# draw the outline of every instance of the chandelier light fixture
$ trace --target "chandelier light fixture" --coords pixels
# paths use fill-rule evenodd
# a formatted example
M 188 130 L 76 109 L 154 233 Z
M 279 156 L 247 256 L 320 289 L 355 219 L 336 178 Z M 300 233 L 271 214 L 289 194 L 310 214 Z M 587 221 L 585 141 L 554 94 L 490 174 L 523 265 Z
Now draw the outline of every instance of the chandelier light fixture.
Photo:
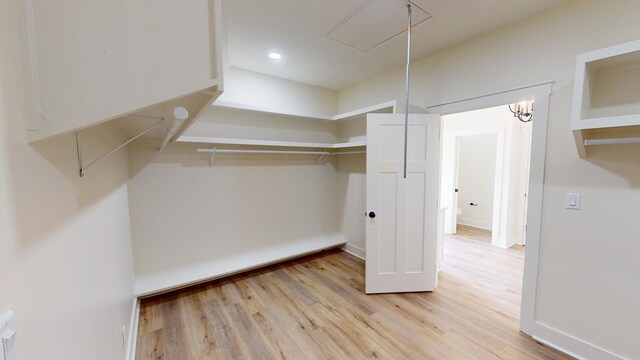
M 524 101 L 517 103 L 512 107 L 512 105 L 508 105 L 509 109 L 513 114 L 517 118 L 522 122 L 528 122 L 532 121 L 533 117 L 533 100 L 529 101 Z

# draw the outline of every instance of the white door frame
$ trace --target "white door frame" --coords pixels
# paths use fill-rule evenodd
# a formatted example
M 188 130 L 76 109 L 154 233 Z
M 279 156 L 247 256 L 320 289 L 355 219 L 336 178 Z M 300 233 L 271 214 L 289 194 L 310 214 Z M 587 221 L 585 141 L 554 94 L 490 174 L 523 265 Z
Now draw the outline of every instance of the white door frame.
M 454 158 L 458 156 L 459 150 L 457 145 L 461 137 L 492 134 L 496 134 L 496 153 L 494 177 L 494 193 L 492 205 L 492 221 L 491 225 L 492 237 L 492 245 L 506 248 L 506 240 L 507 218 L 504 210 L 506 203 L 503 205 L 503 188 L 510 184 L 504 184 L 504 168 L 505 156 L 504 152 L 506 132 L 505 127 L 493 126 L 482 127 L 466 129 L 454 130 L 442 136 L 452 136 L 456 145 Z M 456 185 L 459 170 L 459 163 L 455 163 L 454 187 Z M 457 224 L 457 215 L 455 209 L 449 213 L 455 218 L 450 221 Z
M 535 100 L 535 118 L 533 122 L 531 152 L 528 211 L 527 218 L 528 230 L 526 236 L 526 244 L 521 309 L 520 328 L 522 332 L 533 336 L 533 332 L 537 329 L 535 320 L 536 297 L 540 244 L 542 225 L 542 212 L 548 123 L 549 119 L 549 99 L 552 89 L 553 82 L 546 82 L 493 94 L 427 107 L 428 113 L 444 115 L 510 104 L 526 100 Z
M 528 193 L 527 193 L 529 186 L 529 172 L 531 153 L 532 129 L 531 127 L 521 128 L 525 130 L 521 135 L 522 142 L 521 145 L 521 156 L 523 160 L 521 164 L 519 184 L 519 203 L 517 207 L 518 214 L 516 240 L 518 245 L 526 245 L 526 235 L 528 200 Z

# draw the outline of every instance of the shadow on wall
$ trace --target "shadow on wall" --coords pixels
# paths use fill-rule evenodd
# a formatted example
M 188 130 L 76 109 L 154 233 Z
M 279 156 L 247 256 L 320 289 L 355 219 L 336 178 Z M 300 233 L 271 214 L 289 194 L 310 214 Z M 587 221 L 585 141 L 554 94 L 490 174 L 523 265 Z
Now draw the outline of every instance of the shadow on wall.
M 595 165 L 626 180 L 631 187 L 636 188 L 640 188 L 640 144 L 627 144 L 623 145 L 608 145 L 594 146 L 587 151 L 590 151 L 586 160 Z
M 25 127 L 23 120 L 23 98 L 13 95 L 8 104 L 10 114 L 14 114 L 9 121 L 4 122 L 4 132 L 8 138 L 8 147 L 9 167 L 5 170 L 9 175 L 14 217 L 17 235 L 19 239 L 19 251 L 27 252 L 29 248 L 73 219 L 120 187 L 126 185 L 129 178 L 126 151 L 119 152 L 87 171 L 84 178 L 79 177 L 74 134 L 66 135 L 32 144 L 27 144 Z M 124 138 L 109 125 L 102 125 L 82 131 L 85 162 L 90 161 L 119 144 Z M 3 94 L 7 94 L 16 89 L 1 89 Z M 6 82 L 2 82 L 2 86 L 6 86 Z
M 337 161 L 337 180 L 336 193 L 339 228 L 341 233 L 349 243 L 363 249 L 365 248 L 365 226 L 366 226 L 364 214 L 366 210 L 366 154 L 341 155 Z
M 233 257 L 257 253 L 261 250 L 275 250 L 295 244 L 334 236 L 338 229 L 336 201 L 334 159 L 327 159 L 325 164 L 315 165 L 317 156 L 297 155 L 248 155 L 222 154 L 216 157 L 215 167 L 209 168 L 209 155 L 196 152 L 198 144 L 172 144 L 162 153 L 156 152 L 157 142 L 145 141 L 133 145 L 130 160 L 132 178 L 129 183 L 129 201 L 136 273 L 139 278 L 199 267 L 208 264 L 223 264 Z

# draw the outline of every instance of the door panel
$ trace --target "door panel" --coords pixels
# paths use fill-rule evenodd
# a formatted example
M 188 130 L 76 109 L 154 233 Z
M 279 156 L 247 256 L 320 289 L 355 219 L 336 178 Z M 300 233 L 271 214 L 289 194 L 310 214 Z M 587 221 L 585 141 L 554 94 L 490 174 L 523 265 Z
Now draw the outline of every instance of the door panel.
M 377 209 L 378 216 L 374 219 L 370 219 L 370 222 L 377 225 L 379 230 L 379 236 L 390 241 L 378 242 L 378 252 L 381 254 L 388 254 L 389 256 L 379 257 L 379 263 L 378 272 L 391 274 L 396 272 L 396 249 L 395 244 L 397 241 L 398 232 L 397 223 L 394 216 L 397 212 L 397 185 L 398 180 L 395 172 L 382 172 L 379 177 L 380 184 L 379 191 L 379 201 L 380 205 Z M 380 191 L 384 189 L 390 189 L 387 191 Z
M 426 174 L 422 172 L 415 173 L 411 172 L 407 174 L 409 196 L 415 197 L 415 201 L 408 201 L 407 224 L 407 249 L 409 250 L 406 255 L 407 261 L 406 271 L 414 273 L 425 272 L 423 253 L 424 254 L 424 239 L 427 234 L 425 217 L 426 203 L 425 191 L 426 187 Z
M 366 233 L 367 238 L 366 293 L 425 291 L 434 290 L 437 285 L 437 235 L 440 140 L 440 117 L 435 115 L 410 115 L 409 122 L 407 178 L 403 178 L 404 115 L 388 114 L 369 114 L 367 118 L 367 211 L 377 213 L 376 218 L 367 218 Z

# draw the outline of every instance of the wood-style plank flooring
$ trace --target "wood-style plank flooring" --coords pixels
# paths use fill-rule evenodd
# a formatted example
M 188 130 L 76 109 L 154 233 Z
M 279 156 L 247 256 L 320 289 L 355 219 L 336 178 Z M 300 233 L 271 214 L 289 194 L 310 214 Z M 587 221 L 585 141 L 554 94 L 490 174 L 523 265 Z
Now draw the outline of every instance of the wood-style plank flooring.
M 518 331 L 518 315 L 524 251 L 520 248 L 505 250 L 491 247 L 486 241 L 461 231 L 457 236 L 448 237 L 445 243 L 444 266 L 437 291 L 430 293 L 364 295 L 364 261 L 340 250 L 332 250 L 285 263 L 148 299 L 142 301 L 137 350 L 137 360 L 269 359 L 572 359 L 567 356 L 537 343 Z

